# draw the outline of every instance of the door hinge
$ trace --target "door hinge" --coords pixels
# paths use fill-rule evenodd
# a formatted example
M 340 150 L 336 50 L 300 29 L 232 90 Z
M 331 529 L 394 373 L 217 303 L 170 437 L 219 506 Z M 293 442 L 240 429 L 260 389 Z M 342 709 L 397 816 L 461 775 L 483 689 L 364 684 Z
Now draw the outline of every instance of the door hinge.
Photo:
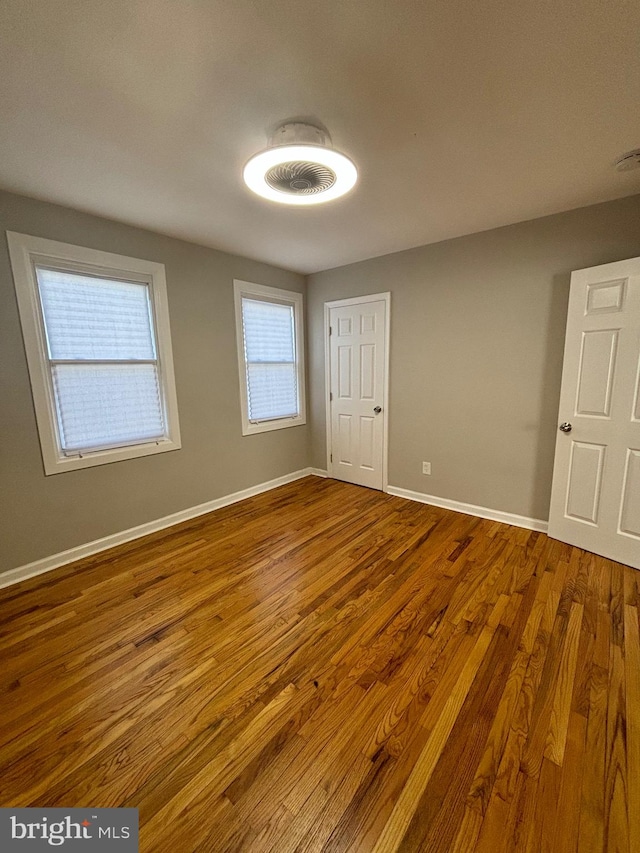
M 331 337 L 332 333 L 332 328 L 330 325 L 329 330 L 329 334 Z
M 330 461 L 332 462 L 333 460 L 333 456 L 331 452 L 330 457 Z
M 330 403 L 333 399 L 333 395 L 331 391 L 330 394 Z

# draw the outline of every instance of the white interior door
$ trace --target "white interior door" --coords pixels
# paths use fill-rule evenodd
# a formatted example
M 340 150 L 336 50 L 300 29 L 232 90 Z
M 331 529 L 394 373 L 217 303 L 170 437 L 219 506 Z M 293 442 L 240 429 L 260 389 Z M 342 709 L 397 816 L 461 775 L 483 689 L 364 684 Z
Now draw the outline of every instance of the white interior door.
M 333 477 L 360 485 L 381 490 L 385 487 L 386 439 L 386 397 L 388 296 L 383 294 L 372 297 L 328 303 L 329 345 L 329 473 Z
M 550 536 L 640 569 L 640 260 L 636 258 L 572 273 L 549 527 Z

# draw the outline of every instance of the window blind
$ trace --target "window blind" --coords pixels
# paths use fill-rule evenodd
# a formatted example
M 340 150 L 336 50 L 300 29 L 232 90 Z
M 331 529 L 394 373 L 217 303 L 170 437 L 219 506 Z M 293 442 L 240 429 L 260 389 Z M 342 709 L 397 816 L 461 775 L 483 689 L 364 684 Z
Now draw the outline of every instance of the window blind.
M 294 312 L 293 306 L 242 297 L 242 314 L 245 357 L 247 369 L 248 419 L 252 422 L 297 416 L 299 412 L 297 378 Z
M 101 278 L 79 273 L 37 267 L 36 271 L 46 335 L 61 447 L 67 453 L 133 444 L 165 438 L 166 429 L 148 284 Z

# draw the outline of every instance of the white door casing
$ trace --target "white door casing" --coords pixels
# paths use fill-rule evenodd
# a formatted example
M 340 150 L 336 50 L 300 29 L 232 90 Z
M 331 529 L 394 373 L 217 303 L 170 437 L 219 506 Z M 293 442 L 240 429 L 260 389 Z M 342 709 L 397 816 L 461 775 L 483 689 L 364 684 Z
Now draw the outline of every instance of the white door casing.
M 549 536 L 640 569 L 640 257 L 574 272 L 571 281 L 549 526 Z
M 325 320 L 327 408 L 327 441 L 328 473 L 332 477 L 383 491 L 387 486 L 386 458 L 388 417 L 388 354 L 390 293 L 368 296 L 325 303 Z

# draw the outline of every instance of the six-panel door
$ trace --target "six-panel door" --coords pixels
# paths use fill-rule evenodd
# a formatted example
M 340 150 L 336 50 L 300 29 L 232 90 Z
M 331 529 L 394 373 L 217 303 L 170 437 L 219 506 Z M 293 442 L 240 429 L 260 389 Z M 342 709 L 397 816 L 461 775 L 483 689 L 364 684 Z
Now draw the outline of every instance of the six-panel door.
M 330 323 L 331 455 L 330 469 L 333 477 L 377 489 L 383 489 L 383 445 L 384 421 L 382 409 L 384 398 L 385 344 L 385 301 L 373 301 L 330 308 Z
M 549 526 L 551 536 L 640 569 L 640 262 L 639 258 L 574 272 L 572 276 L 568 316 L 559 418 L 566 431 L 558 430 Z

